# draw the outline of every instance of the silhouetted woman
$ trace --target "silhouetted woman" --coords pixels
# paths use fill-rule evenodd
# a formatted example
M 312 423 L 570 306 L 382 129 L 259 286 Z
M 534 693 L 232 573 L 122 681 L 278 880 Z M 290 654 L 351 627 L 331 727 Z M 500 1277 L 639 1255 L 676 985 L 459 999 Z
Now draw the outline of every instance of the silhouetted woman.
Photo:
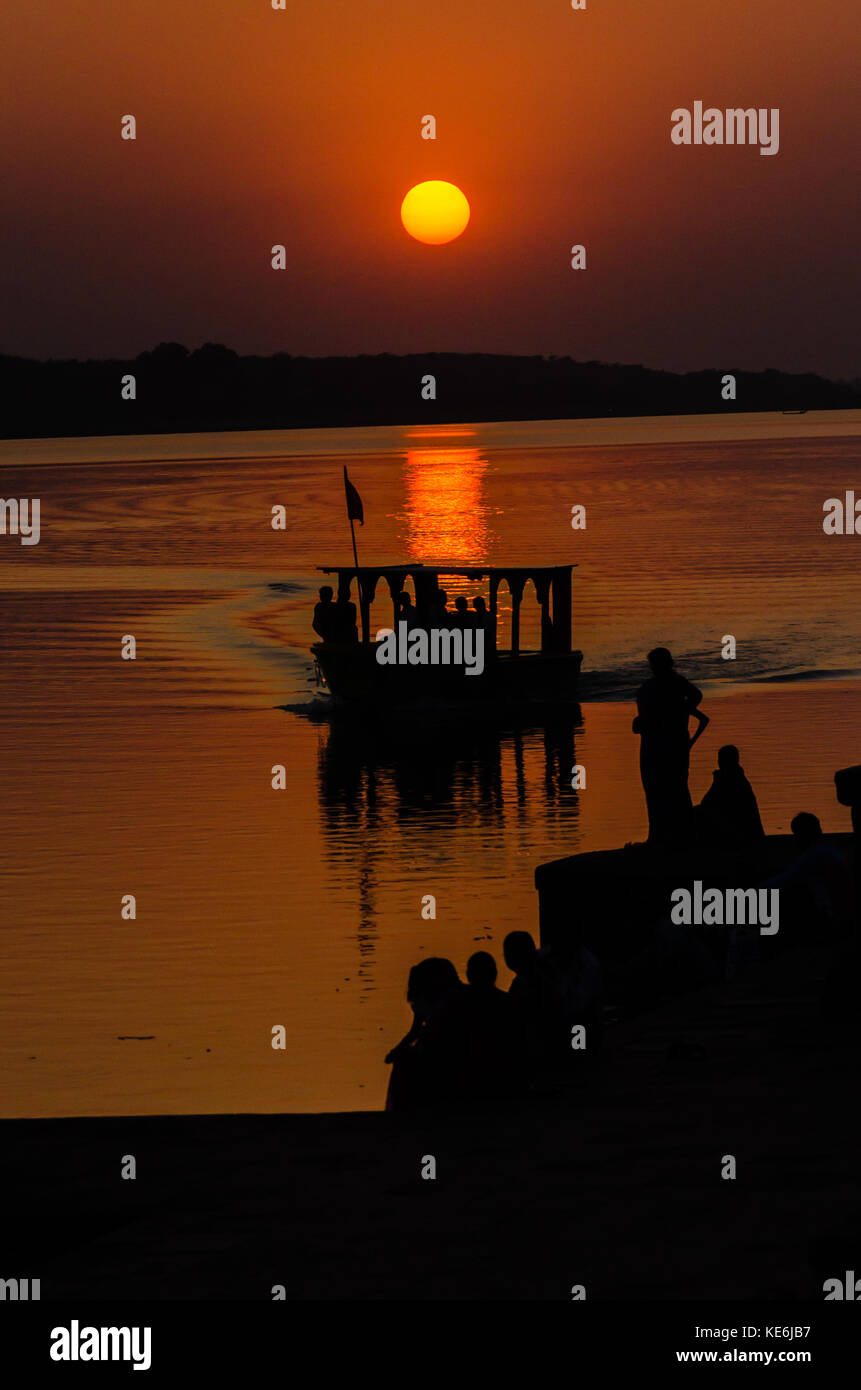
M 686 841 L 691 831 L 692 805 L 688 785 L 690 750 L 710 720 L 698 710 L 703 693 L 675 671 L 671 653 L 660 646 L 647 655 L 653 676 L 643 683 L 637 693 L 638 714 L 632 729 L 641 736 L 640 771 L 647 802 L 650 843 L 673 844 Z M 692 738 L 689 732 L 689 721 L 692 716 L 700 725 Z
M 407 999 L 414 1013 L 414 1022 L 407 1034 L 387 1055 L 385 1061 L 393 1066 L 385 1109 L 400 1111 L 444 1103 L 460 1096 L 462 1089 L 462 1064 L 467 1041 L 466 991 L 451 960 L 443 958 L 429 957 L 411 968 L 408 979 Z

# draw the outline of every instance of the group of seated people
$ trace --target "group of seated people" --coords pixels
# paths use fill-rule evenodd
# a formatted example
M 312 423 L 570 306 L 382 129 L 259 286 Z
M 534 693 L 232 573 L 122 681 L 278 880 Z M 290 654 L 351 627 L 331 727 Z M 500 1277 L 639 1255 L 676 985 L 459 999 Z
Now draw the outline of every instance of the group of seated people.
M 411 968 L 406 996 L 415 1016 L 410 1030 L 385 1058 L 392 1068 L 387 1100 L 388 1111 L 418 1110 L 445 1103 L 504 1099 L 563 1081 L 601 1050 L 604 989 L 601 965 L 573 932 L 540 950 L 528 932 L 514 930 L 504 938 L 503 957 L 514 977 L 506 993 L 497 987 L 497 966 L 492 954 L 479 950 L 468 959 L 464 984 L 451 960 L 432 956 Z M 794 855 L 783 869 L 759 887 L 780 890 L 780 932 L 764 938 L 756 925 L 733 927 L 729 933 L 724 979 L 732 980 L 750 965 L 799 944 L 840 945 L 852 937 L 855 912 L 851 870 L 839 848 L 825 838 L 818 817 L 802 811 L 791 822 Z M 737 747 L 721 747 L 712 786 L 694 813 L 702 838 L 727 849 L 754 849 L 765 838 L 755 796 L 740 764 Z M 715 978 L 713 963 L 680 958 L 680 948 L 702 955 L 705 948 L 687 930 L 662 922 L 642 951 L 630 960 L 631 978 L 654 1004 L 671 964 L 678 974 L 677 989 L 694 988 Z M 831 991 L 835 993 L 842 958 L 838 955 Z M 586 1032 L 572 1046 L 579 1024 Z
M 355 603 L 339 596 L 335 601 L 332 586 L 324 585 L 319 590 L 319 602 L 315 605 L 312 625 L 314 630 L 323 642 L 345 644 L 358 642 L 358 633 Z
M 486 600 L 480 595 L 473 597 L 470 603 L 464 595 L 455 598 L 453 610 L 448 607 L 448 594 L 443 588 L 437 588 L 429 603 L 414 604 L 409 593 L 403 591 L 398 598 L 398 618 L 407 622 L 409 631 L 415 628 L 432 629 L 483 629 L 485 634 L 485 646 L 492 645 L 494 630 L 493 620 L 488 610 Z
M 467 983 L 462 982 L 451 960 L 432 956 L 411 968 L 406 996 L 415 1016 L 411 1029 L 385 1058 L 392 1067 L 386 1109 L 399 1112 L 443 1103 L 503 1098 L 526 1092 L 547 1079 L 560 1080 L 579 1062 L 595 1055 L 601 1046 L 602 986 L 600 965 L 592 952 L 575 942 L 539 950 L 528 931 L 508 933 L 503 944 L 504 961 L 514 976 L 507 993 L 497 987 L 497 963 L 487 951 L 475 952 L 466 964 Z M 571 1045 L 577 1024 L 584 1030 Z
M 402 592 L 397 599 L 398 620 L 406 621 L 409 632 L 416 628 L 429 629 L 483 629 L 485 636 L 485 650 L 493 649 L 495 625 L 483 596 L 477 595 L 471 601 L 472 607 L 465 596 L 457 596 L 453 608 L 448 608 L 448 594 L 441 588 L 437 588 L 429 602 L 415 605 L 409 592 Z M 340 597 L 336 600 L 331 586 L 325 585 L 319 589 L 319 600 L 315 606 L 312 624 L 314 630 L 323 642 L 340 644 L 358 642 L 356 605 L 347 598 Z
M 811 812 L 800 812 L 793 819 L 790 826 L 796 851 L 794 859 L 784 871 L 763 883 L 761 887 L 781 889 L 782 936 L 780 947 L 790 944 L 793 921 L 818 927 L 820 932 L 838 931 L 848 912 L 849 886 L 847 868 L 839 853 L 824 837 L 819 819 Z M 718 750 L 718 769 L 714 772 L 712 785 L 693 812 L 699 842 L 727 849 L 754 850 L 765 836 L 755 794 L 740 764 L 739 751 L 735 745 L 726 745 Z

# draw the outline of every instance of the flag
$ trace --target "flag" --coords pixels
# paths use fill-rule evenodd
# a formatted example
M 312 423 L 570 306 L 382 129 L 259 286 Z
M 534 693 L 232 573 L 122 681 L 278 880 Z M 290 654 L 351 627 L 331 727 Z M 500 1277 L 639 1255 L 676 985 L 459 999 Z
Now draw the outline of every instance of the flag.
M 346 466 L 344 466 L 344 479 L 346 495 L 348 519 L 352 521 L 357 519 L 361 526 L 364 524 L 363 504 L 360 495 L 348 478 Z

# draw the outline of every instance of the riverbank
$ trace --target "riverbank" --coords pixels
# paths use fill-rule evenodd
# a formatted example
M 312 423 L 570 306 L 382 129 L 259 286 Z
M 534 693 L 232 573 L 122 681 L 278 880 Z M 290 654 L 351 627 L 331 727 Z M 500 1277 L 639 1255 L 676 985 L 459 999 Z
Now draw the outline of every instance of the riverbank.
M 5 1121 L 0 1126 L 11 1212 L 4 1239 L 6 1274 L 42 1279 L 42 1298 L 267 1299 L 281 1283 L 288 1299 L 565 1299 L 582 1283 L 589 1299 L 822 1299 L 822 1281 L 856 1266 L 861 1240 L 861 1200 L 856 1183 L 861 1144 L 851 1122 L 861 1050 L 857 1037 L 822 1032 L 817 1002 L 829 955 L 807 950 L 783 955 L 742 990 L 701 992 L 611 1030 L 605 1061 L 576 1092 L 535 1098 L 511 1109 L 412 1119 L 377 1113 L 163 1117 Z M 678 1042 L 699 1044 L 706 1056 L 678 1056 Z M 425 1155 L 436 1157 L 437 1179 L 420 1177 Z M 126 1155 L 136 1158 L 135 1181 L 120 1178 Z M 735 1180 L 720 1177 L 727 1154 L 737 1161 Z

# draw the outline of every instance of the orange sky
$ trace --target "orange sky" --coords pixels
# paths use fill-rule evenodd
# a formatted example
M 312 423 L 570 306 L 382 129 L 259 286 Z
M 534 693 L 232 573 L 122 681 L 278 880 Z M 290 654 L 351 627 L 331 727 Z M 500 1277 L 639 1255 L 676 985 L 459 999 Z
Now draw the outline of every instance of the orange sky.
M 7 109 L 0 162 L 7 211 L 0 234 L 0 351 L 48 356 L 134 354 L 162 340 L 225 342 L 241 351 L 305 353 L 439 351 L 558 353 L 682 369 L 709 366 L 768 367 L 858 376 L 857 54 L 861 24 L 856 0 L 726 0 L 710 6 L 690 0 L 590 0 L 584 13 L 559 0 L 292 0 L 285 12 L 272 11 L 268 0 L 139 0 L 66 0 L 47 6 L 19 6 L 5 24 L 0 70 Z M 780 108 L 780 152 L 764 159 L 755 148 L 678 148 L 669 142 L 670 112 L 699 100 L 711 105 Z M 473 210 L 465 236 L 447 247 L 420 246 L 404 234 L 398 211 L 406 189 L 425 178 L 447 178 L 464 188 Z M 574 273 L 567 253 L 575 241 L 587 245 L 588 270 Z M 130 112 L 138 119 L 137 142 L 120 140 L 120 117 Z M 420 119 L 431 112 L 439 122 L 436 142 L 420 140 Z M 270 270 L 269 247 L 287 245 L 288 270 Z

